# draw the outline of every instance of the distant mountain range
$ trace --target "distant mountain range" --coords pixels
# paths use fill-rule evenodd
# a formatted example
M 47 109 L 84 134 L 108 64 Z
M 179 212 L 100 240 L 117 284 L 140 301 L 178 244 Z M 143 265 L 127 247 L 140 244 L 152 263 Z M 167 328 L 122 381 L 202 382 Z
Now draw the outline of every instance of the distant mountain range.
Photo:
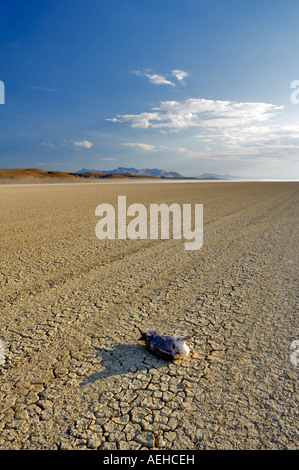
M 128 174 L 138 176 L 148 176 L 162 178 L 187 178 L 176 172 L 172 171 L 166 172 L 168 171 L 157 169 L 152 169 L 146 168 L 138 170 L 138 169 L 131 167 L 132 168 L 118 167 L 117 169 L 111 170 L 92 170 L 85 168 L 78 171 L 78 173 L 87 173 L 122 174 Z M 228 175 L 220 175 L 212 173 L 207 173 L 200 175 L 191 178 L 200 179 L 247 179 L 245 178 Z
M 92 172 L 93 173 L 116 174 L 128 174 L 138 176 L 147 176 L 163 178 L 185 178 L 177 172 L 172 171 L 168 172 L 164 170 L 156 169 L 150 169 L 146 168 L 138 170 L 138 169 L 131 167 L 132 168 L 118 167 L 117 169 L 111 170 L 92 170 L 84 168 L 78 171 L 78 173 L 88 173 Z
M 23 182 L 50 182 L 67 180 L 71 182 L 77 181 L 105 179 L 115 179 L 120 180 L 128 178 L 137 179 L 146 179 L 155 178 L 160 179 L 194 179 L 220 180 L 245 179 L 231 176 L 232 175 L 219 175 L 211 173 L 206 173 L 196 177 L 185 177 L 176 172 L 157 169 L 149 169 L 147 168 L 139 170 L 135 168 L 130 168 L 120 167 L 111 171 L 101 170 L 91 170 L 84 168 L 82 170 L 73 172 L 51 170 L 47 170 L 32 168 L 0 169 L 0 183 Z
M 244 177 L 243 177 L 228 175 L 220 175 L 212 173 L 206 173 L 199 176 L 194 177 L 196 178 L 201 179 L 230 179 L 228 180 L 235 179 L 248 179 Z

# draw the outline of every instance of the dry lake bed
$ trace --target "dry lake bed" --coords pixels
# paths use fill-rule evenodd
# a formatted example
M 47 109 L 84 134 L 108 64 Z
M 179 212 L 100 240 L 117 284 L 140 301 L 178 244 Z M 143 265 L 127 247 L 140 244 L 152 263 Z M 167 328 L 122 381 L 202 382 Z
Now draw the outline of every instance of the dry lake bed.
M 0 372 L 0 449 L 135 449 L 197 450 L 206 449 L 298 449 L 298 375 L 299 339 L 298 316 L 298 182 L 140 183 L 134 183 L 28 185 L 0 186 L 1 253 L 0 264 L 0 337 L 2 349 Z M 184 239 L 100 240 L 95 236 L 95 209 L 101 202 L 116 205 L 118 195 L 126 195 L 128 204 L 139 203 L 146 207 L 152 203 L 203 204 L 203 244 L 200 250 L 184 250 Z M 139 328 L 156 327 L 165 333 L 193 335 L 189 342 L 191 352 L 187 359 L 168 362 L 151 354 L 139 340 Z

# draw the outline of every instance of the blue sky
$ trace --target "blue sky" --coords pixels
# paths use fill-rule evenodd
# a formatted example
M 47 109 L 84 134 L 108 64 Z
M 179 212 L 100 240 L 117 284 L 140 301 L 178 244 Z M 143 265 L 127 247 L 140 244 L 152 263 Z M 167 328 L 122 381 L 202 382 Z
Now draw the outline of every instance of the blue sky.
M 296 91 L 290 84 L 299 79 L 298 55 L 299 33 L 299 0 L 51 0 L 2 2 L 0 16 L 0 80 L 5 84 L 5 104 L 0 104 L 0 168 L 30 167 L 74 171 L 84 168 L 108 170 L 120 166 L 142 168 L 158 168 L 177 171 L 186 176 L 195 176 L 207 172 L 253 177 L 299 179 L 299 106 Z

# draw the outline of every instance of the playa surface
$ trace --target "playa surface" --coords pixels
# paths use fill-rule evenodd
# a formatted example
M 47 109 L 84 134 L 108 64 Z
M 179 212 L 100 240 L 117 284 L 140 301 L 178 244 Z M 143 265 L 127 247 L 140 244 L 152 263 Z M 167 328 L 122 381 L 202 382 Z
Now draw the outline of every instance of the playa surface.
M 298 365 L 291 361 L 291 343 L 299 338 L 298 322 L 298 182 L 143 183 L 0 186 L 1 249 L 0 268 L 0 294 L 1 310 L 0 339 L 4 344 L 4 359 L 0 369 L 0 449 L 298 449 Z M 117 195 L 127 195 L 127 203 L 203 204 L 204 216 L 203 247 L 197 251 L 185 251 L 184 240 L 98 240 L 95 235 L 97 205 L 104 202 L 117 206 Z M 170 362 L 154 357 L 139 340 L 137 326 L 144 328 L 155 326 L 165 333 L 191 334 L 189 359 Z

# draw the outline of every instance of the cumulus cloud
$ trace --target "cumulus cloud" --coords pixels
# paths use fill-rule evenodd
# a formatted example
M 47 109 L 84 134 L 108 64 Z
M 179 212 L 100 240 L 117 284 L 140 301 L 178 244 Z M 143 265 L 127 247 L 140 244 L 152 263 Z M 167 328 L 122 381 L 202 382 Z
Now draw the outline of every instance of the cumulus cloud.
M 172 69 L 172 75 L 179 81 L 183 83 L 185 78 L 189 76 L 189 73 L 186 72 L 178 69 L 174 69 L 173 71 Z
M 137 70 L 132 71 L 135 75 L 148 77 L 147 78 L 149 79 L 150 83 L 157 85 L 169 85 L 173 87 L 176 87 L 175 83 L 170 80 L 163 75 L 162 74 L 150 73 L 151 71 L 152 70 L 148 69 L 144 72 Z M 171 75 L 175 77 L 178 81 L 184 84 L 184 79 L 189 76 L 189 73 L 182 70 L 177 69 L 173 69 L 175 70 L 172 70 Z
M 133 73 L 139 76 L 144 76 L 148 78 L 150 82 L 151 83 L 157 85 L 167 85 L 174 86 L 176 85 L 165 77 L 165 76 L 160 74 L 156 74 L 148 73 L 150 71 L 143 72 L 136 70 L 137 71 L 133 71 Z
M 120 115 L 107 120 L 120 123 L 129 123 L 131 127 L 151 130 L 155 129 L 164 135 L 170 132 L 176 132 L 176 143 L 180 131 L 189 131 L 188 136 L 193 132 L 192 149 L 184 146 L 166 146 L 161 146 L 139 143 L 129 143 L 124 145 L 142 150 L 160 152 L 171 152 L 186 158 L 201 158 L 235 160 L 247 160 L 264 161 L 294 160 L 298 159 L 299 143 L 299 124 L 293 120 L 283 121 L 283 112 L 284 106 L 261 102 L 238 102 L 226 100 L 217 100 L 198 98 L 192 98 L 182 101 L 161 101 L 159 105 L 139 114 L 126 114 Z
M 266 103 L 222 101 L 218 100 L 198 99 L 191 98 L 181 102 L 177 101 L 162 101 L 159 107 L 152 108 L 151 112 L 143 112 L 139 114 L 129 114 L 119 115 L 115 118 L 107 119 L 113 122 L 131 122 L 132 127 L 165 129 L 172 130 L 179 130 L 191 127 L 214 128 L 232 127 L 238 125 L 247 125 L 254 122 L 261 122 L 266 121 L 284 107 Z
M 75 147 L 84 148 L 90 148 L 94 145 L 92 143 L 86 140 L 84 141 L 74 141 L 73 143 Z

